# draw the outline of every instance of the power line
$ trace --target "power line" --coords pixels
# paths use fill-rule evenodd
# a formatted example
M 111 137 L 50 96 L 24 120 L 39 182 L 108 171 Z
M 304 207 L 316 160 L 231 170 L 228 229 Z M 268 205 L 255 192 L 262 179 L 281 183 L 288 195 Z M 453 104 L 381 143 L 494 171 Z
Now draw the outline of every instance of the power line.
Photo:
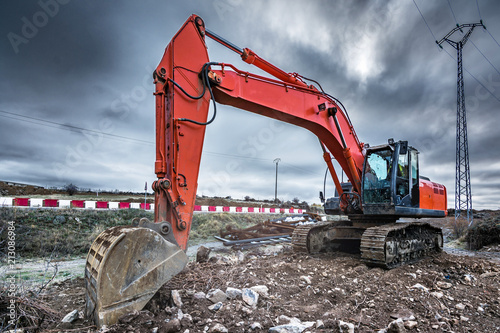
M 489 35 L 500 48 L 500 44 L 494 37 L 490 32 L 491 31 L 487 30 L 486 31 Z M 478 1 L 479 0 L 476 0 L 476 2 L 478 13 L 480 20 L 482 20 L 482 19 L 479 6 Z
M 500 72 L 493 64 L 484 54 L 476 45 L 472 40 L 471 42 L 473 45 L 477 50 L 486 60 L 495 70 L 500 76 Z
M 438 40 L 437 39 L 431 29 L 429 25 L 425 19 L 425 18 L 419 8 L 415 1 L 416 0 L 413 0 L 413 2 L 415 6 L 420 14 L 423 20 L 427 27 L 434 39 L 434 40 Z
M 478 0 L 476 0 L 476 2 L 478 13 L 480 19 L 482 20 L 480 11 L 479 7 Z
M 73 132 L 80 133 L 83 131 L 99 134 L 124 142 L 123 139 L 151 145 L 155 144 L 154 142 L 137 139 L 113 134 L 100 131 L 87 129 L 85 128 L 56 122 L 42 119 L 21 114 L 0 110 L 0 116 L 11 119 L 48 127 L 57 129 L 66 130 Z M 208 151 L 203 151 L 204 154 L 213 155 L 231 158 L 255 160 L 257 161 L 268 162 L 270 159 L 231 154 Z M 311 171 L 293 165 L 289 163 L 284 164 L 301 171 L 316 175 L 319 175 Z M 20 117 L 22 118 L 15 118 Z
M 485 59 L 495 70 L 500 76 L 500 72 L 493 64 L 478 47 L 472 40 L 470 41 L 476 49 Z M 455 21 L 458 27 L 459 24 L 452 7 L 450 1 L 451 0 L 447 0 L 448 4 L 453 16 Z M 478 6 L 478 11 L 481 21 L 481 17 L 479 12 L 479 8 Z M 477 4 L 477 0 L 476 0 L 476 4 Z
M 500 99 L 496 96 L 494 95 L 492 91 L 491 91 L 482 83 L 471 73 L 466 69 L 468 68 L 464 68 L 465 73 L 466 72 L 480 85 L 489 93 L 499 102 L 500 102 Z M 448 56 L 456 62 L 458 60 L 450 54 L 446 49 L 442 49 L 448 54 Z
M 47 126 L 49 127 L 57 128 L 64 127 L 60 129 L 71 129 L 71 131 L 76 132 L 84 131 L 92 133 L 100 134 L 105 136 L 123 139 L 139 142 L 139 143 L 154 144 L 153 142 L 123 136 L 104 132 L 95 130 L 88 129 L 80 127 L 56 122 L 42 119 L 21 114 L 0 110 L 1 113 L 12 115 L 23 118 L 34 120 L 45 123 L 47 123 L 43 124 L 37 123 L 23 119 L 8 117 L 4 115 L 2 116 L 13 119 L 46 126 L 46 124 L 50 124 L 59 126 L 60 127 L 53 126 Z
M 245 156 L 232 154 L 222 153 L 207 151 L 203 151 L 204 154 L 214 155 L 229 158 L 246 159 L 260 161 L 268 163 L 271 159 L 260 158 Z M 314 175 L 320 175 L 310 170 L 304 169 L 290 163 L 284 162 L 280 162 L 283 164 L 287 166 L 295 169 L 302 172 L 308 173 Z
M 483 84 L 471 73 L 466 69 L 468 68 L 464 68 L 465 71 L 480 85 L 494 98 L 500 103 L 500 99 L 496 96 Z M 428 29 L 435 41 L 437 41 L 436 37 L 435 36 L 422 13 L 416 3 L 415 0 L 412 0 L 421 16 Z M 455 62 L 456 60 L 445 48 L 444 50 Z
M 456 23 L 458 26 L 458 21 L 452 8 L 450 1 L 448 0 L 448 2 L 447 0 L 448 4 L 453 16 Z

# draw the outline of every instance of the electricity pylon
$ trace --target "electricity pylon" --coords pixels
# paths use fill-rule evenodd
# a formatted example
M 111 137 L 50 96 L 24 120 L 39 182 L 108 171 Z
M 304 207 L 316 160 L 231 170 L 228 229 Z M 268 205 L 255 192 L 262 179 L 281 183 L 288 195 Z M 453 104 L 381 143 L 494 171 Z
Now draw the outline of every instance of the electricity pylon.
M 439 41 L 435 42 L 442 48 L 441 44 L 445 41 L 457 50 L 458 73 L 457 84 L 457 110 L 456 145 L 456 162 L 455 195 L 455 221 L 459 218 L 464 210 L 465 211 L 467 220 L 469 226 L 473 223 L 472 202 L 470 175 L 468 145 L 466 107 L 465 103 L 464 84 L 462 62 L 462 50 L 473 31 L 476 26 L 481 26 L 486 29 L 481 20 L 480 23 L 475 23 L 458 25 Z M 459 41 L 454 41 L 449 38 L 457 31 L 463 32 L 462 28 L 470 28 Z

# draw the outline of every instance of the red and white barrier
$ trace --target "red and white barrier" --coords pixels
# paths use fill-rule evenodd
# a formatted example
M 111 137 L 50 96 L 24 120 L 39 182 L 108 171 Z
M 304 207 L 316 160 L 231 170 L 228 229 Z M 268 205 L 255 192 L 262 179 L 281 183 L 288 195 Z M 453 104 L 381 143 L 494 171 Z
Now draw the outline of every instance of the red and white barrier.
M 104 201 L 65 200 L 61 199 L 20 198 L 4 197 L 0 197 L 0 207 L 7 207 L 56 208 L 70 208 L 93 209 L 131 209 L 154 210 L 154 205 L 149 203 L 112 202 Z M 289 214 L 301 214 L 306 212 L 302 209 L 286 208 L 251 207 L 217 206 L 195 205 L 194 212 L 217 213 L 225 212 L 232 213 L 261 213 L 272 214 L 276 213 Z

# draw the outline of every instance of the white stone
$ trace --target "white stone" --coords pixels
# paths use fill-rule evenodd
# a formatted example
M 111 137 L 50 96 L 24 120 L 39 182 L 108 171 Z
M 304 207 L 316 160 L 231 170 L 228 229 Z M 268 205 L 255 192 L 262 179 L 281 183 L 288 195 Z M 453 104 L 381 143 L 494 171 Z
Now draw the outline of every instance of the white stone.
M 452 287 L 452 284 L 448 282 L 441 281 L 437 281 L 439 282 L 436 282 L 436 284 L 439 288 L 444 289 L 448 289 Z
M 463 321 L 467 322 L 468 320 L 469 322 L 469 318 L 464 316 L 460 316 L 460 320 Z
M 67 323 L 71 323 L 78 319 L 79 315 L 78 314 L 78 310 L 75 309 L 66 315 L 62 320 L 62 322 Z
M 244 302 L 248 305 L 252 307 L 254 307 L 256 306 L 258 302 L 259 294 L 252 290 L 247 288 L 244 288 L 242 291 L 242 298 Z
M 416 284 L 411 287 L 413 289 L 419 289 L 427 292 L 429 289 L 421 284 L 419 283 Z
M 223 304 L 222 302 L 218 302 L 214 304 L 212 304 L 212 305 L 208 307 L 208 309 L 215 312 L 216 311 L 220 310 L 222 308 Z
M 216 323 L 213 327 L 208 330 L 209 333 L 228 333 L 228 329 L 226 327 L 219 323 Z
M 250 288 L 252 290 L 257 293 L 262 297 L 264 298 L 268 298 L 269 297 L 268 290 L 269 292 L 269 288 L 267 286 L 263 285 L 257 285 L 259 286 L 254 286 Z
M 464 304 L 460 303 L 459 303 L 455 305 L 455 309 L 456 308 L 459 310 L 464 310 L 466 306 Z
M 346 322 L 339 320 L 339 328 L 341 333 L 354 333 L 354 324 Z
M 231 299 L 235 299 L 242 296 L 242 292 L 241 289 L 234 288 L 232 287 L 228 287 L 226 290 L 226 294 L 227 298 Z
M 180 294 L 178 290 L 172 290 L 171 293 L 172 301 L 175 306 L 179 308 L 181 308 L 183 305 L 182 298 L 181 300 Z
M 219 289 L 212 289 L 207 293 L 206 298 L 213 302 L 214 303 L 222 302 L 226 301 L 227 297 L 226 298 L 226 293 Z
M 253 330 L 257 330 L 257 329 L 261 330 L 262 329 L 262 325 L 258 322 L 255 322 L 251 324 L 250 328 Z
M 417 321 L 406 321 L 404 324 L 405 328 L 410 329 L 410 330 L 414 328 L 418 325 Z
M 301 280 L 307 284 L 311 284 L 311 282 L 312 282 L 310 277 L 308 276 L 300 276 L 300 280 Z
M 193 294 L 193 298 L 196 299 L 204 299 L 206 298 L 206 294 L 203 292 L 197 292 Z
M 445 295 L 441 292 L 432 292 L 429 294 L 439 299 L 443 297 Z
M 388 331 L 393 332 L 403 332 L 407 331 L 405 329 L 403 320 L 400 318 L 398 318 L 398 319 L 391 322 L 388 326 Z

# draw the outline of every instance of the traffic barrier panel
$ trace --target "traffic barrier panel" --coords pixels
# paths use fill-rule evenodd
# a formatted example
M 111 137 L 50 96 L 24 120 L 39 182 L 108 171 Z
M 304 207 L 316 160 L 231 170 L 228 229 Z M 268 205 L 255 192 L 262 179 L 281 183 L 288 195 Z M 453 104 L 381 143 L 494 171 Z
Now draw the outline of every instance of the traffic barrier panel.
M 248 211 L 247 209 L 248 213 L 253 213 L 254 211 L 254 207 L 248 207 Z
M 71 206 L 74 208 L 85 208 L 85 201 L 83 200 L 72 200 L 71 202 Z
M 236 207 L 236 212 L 239 213 L 243 212 L 243 211 L 242 207 Z
M 194 207 L 194 211 L 201 211 L 201 206 L 199 205 L 195 205 Z
M 130 208 L 135 209 L 140 209 L 140 204 L 138 203 L 130 203 Z
M 33 198 L 31 199 L 29 199 L 30 205 L 29 203 L 30 207 L 42 207 L 43 205 L 43 199 Z
M 119 202 L 119 209 L 129 209 L 130 207 L 130 203 L 128 202 Z
M 50 207 L 54 208 L 55 207 L 59 207 L 59 200 L 55 199 L 44 199 L 43 202 L 43 206 L 46 207 Z
M 85 201 L 85 208 L 88 209 L 95 209 L 96 207 L 96 201 Z
M 29 203 L 30 199 L 28 198 L 15 198 L 14 201 L 14 206 L 18 206 L 27 207 L 29 206 Z
M 61 208 L 70 208 L 71 206 L 71 200 L 58 200 L 58 207 Z
M 222 211 L 225 212 L 229 212 L 230 210 L 230 208 L 228 207 L 222 207 Z
M 9 197 L 0 197 L 0 206 L 7 207 L 11 207 L 13 204 L 13 198 Z
M 119 202 L 109 202 L 108 204 L 108 208 L 111 209 L 119 209 Z
M 107 209 L 108 207 L 108 202 L 106 201 L 97 201 L 95 204 L 95 208 L 102 209 Z
M 140 209 L 150 210 L 150 203 L 140 203 Z

